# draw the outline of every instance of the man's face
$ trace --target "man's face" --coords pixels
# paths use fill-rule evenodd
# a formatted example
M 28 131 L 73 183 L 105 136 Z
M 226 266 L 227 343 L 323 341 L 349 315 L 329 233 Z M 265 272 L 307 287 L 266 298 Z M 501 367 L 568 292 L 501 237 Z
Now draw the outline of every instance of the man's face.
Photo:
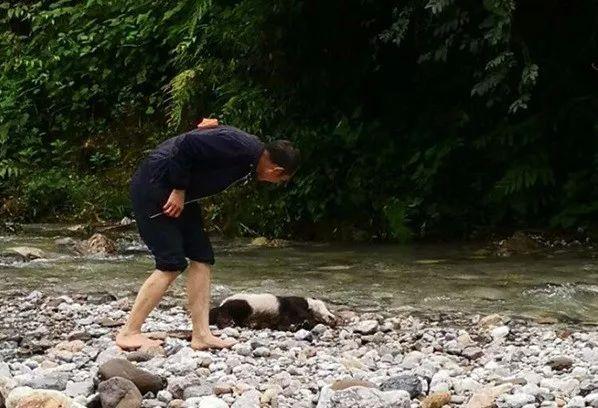
M 284 183 L 290 180 L 292 176 L 286 173 L 285 169 L 275 165 L 269 162 L 270 165 L 258 170 L 257 175 L 258 180 L 272 183 L 277 184 Z

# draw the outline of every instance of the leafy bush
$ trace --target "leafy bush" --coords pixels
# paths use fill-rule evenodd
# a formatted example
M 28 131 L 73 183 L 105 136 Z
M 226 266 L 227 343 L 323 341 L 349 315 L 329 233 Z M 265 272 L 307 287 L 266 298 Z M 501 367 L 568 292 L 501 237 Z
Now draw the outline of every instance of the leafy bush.
M 211 218 L 222 228 L 233 233 L 267 233 L 271 235 L 338 238 L 362 236 L 401 240 L 438 234 L 462 235 L 485 226 L 596 226 L 598 194 L 595 168 L 598 163 L 596 72 L 598 4 L 584 0 L 573 6 L 561 2 L 535 3 L 506 0 L 464 1 L 438 0 L 394 2 L 366 0 L 359 2 L 295 2 L 183 0 L 161 2 L 92 0 L 85 1 L 0 2 L 0 190 L 3 196 L 23 197 L 28 219 L 59 215 L 115 217 L 129 212 L 126 194 L 128 178 L 143 153 L 164 138 L 192 127 L 201 116 L 212 116 L 268 139 L 283 137 L 294 140 L 303 151 L 304 162 L 293 184 L 285 189 L 234 190 L 210 202 Z

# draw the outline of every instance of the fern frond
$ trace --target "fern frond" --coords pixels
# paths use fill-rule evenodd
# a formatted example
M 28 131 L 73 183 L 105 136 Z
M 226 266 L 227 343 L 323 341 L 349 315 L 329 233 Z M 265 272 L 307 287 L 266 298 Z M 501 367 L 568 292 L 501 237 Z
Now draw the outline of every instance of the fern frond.
M 196 78 L 198 73 L 198 69 L 187 69 L 176 75 L 170 82 L 168 86 L 168 90 L 169 96 L 167 100 L 168 104 L 168 126 L 172 128 L 177 128 L 182 122 L 184 110 L 188 105 L 194 93 L 196 85 Z

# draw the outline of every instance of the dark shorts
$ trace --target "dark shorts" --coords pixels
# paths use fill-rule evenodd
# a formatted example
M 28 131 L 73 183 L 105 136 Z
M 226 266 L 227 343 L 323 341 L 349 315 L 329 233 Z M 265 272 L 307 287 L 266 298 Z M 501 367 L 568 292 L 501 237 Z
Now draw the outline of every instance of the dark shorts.
M 196 202 L 187 204 L 178 218 L 174 218 L 163 215 L 154 218 L 150 218 L 152 214 L 160 213 L 170 193 L 169 189 L 152 180 L 152 170 L 150 165 L 146 160 L 138 169 L 131 182 L 131 196 L 134 213 L 140 236 L 154 256 L 156 269 L 163 271 L 183 271 L 188 265 L 187 258 L 194 261 L 210 264 L 214 264 L 214 255 L 210 241 L 204 230 L 200 204 Z

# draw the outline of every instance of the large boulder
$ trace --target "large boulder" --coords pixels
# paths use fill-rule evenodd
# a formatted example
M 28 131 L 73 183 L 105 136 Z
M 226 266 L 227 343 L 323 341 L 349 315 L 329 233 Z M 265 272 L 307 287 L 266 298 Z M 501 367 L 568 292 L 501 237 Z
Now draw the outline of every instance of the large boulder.
M 17 387 L 10 392 L 5 402 L 7 408 L 84 408 L 83 406 L 75 402 L 60 392 L 53 390 L 39 390 L 28 387 Z
M 121 377 L 113 377 L 100 383 L 98 387 L 102 408 L 141 408 L 142 396 L 139 390 L 132 381 Z
M 132 381 L 143 395 L 148 392 L 156 393 L 164 388 L 165 384 L 161 377 L 136 367 L 133 363 L 125 359 L 112 359 L 101 365 L 99 369 L 99 373 L 100 379 L 105 380 L 115 377 L 121 377 Z

